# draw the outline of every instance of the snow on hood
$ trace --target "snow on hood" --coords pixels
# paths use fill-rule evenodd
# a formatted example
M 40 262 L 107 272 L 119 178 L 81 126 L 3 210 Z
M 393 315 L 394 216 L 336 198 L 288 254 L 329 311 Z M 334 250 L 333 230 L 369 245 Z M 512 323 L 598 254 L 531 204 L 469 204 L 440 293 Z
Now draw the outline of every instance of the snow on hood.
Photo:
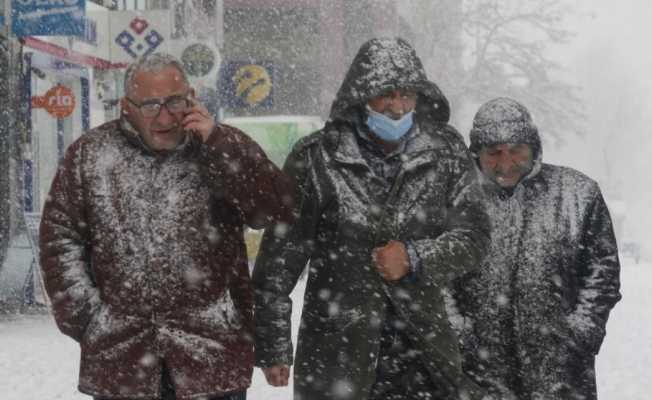
M 528 144 L 532 147 L 533 155 L 533 166 L 531 170 L 518 184 L 530 179 L 538 174 L 541 168 L 542 158 L 542 147 L 538 130 L 527 108 L 513 99 L 501 97 L 487 102 L 480 107 L 473 120 L 473 126 L 470 132 L 470 151 L 477 158 L 478 153 L 482 147 L 506 143 Z M 490 182 L 487 178 L 482 180 Z M 484 174 L 480 175 L 485 178 Z
M 404 40 L 400 38 L 374 38 L 363 44 L 354 59 L 349 69 L 332 105 L 330 116 L 332 120 L 342 120 L 355 121 L 361 112 L 365 112 L 364 107 L 369 99 L 389 90 L 402 89 L 409 89 L 414 90 L 420 94 L 416 111 L 418 115 L 427 116 L 435 121 L 448 122 L 450 115 L 450 108 L 447 100 L 441 92 L 437 85 L 427 79 L 423 66 L 414 49 Z
M 513 99 L 503 97 L 492 100 L 482 105 L 474 117 L 473 126 L 470 132 L 471 152 L 477 153 L 482 147 L 505 143 L 523 143 L 531 145 L 535 154 L 535 158 L 540 158 L 541 148 L 541 143 L 537 128 L 533 121 L 527 108 Z

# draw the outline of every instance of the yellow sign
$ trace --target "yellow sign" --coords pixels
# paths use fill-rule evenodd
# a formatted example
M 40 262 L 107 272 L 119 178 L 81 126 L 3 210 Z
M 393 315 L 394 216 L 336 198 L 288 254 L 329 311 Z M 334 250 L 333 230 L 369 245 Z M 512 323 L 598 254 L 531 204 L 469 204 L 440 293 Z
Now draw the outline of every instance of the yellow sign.
M 269 74 L 263 66 L 250 64 L 239 67 L 233 78 L 235 85 L 235 89 L 236 95 L 246 103 L 253 106 L 262 102 L 269 96 L 272 88 L 272 82 Z

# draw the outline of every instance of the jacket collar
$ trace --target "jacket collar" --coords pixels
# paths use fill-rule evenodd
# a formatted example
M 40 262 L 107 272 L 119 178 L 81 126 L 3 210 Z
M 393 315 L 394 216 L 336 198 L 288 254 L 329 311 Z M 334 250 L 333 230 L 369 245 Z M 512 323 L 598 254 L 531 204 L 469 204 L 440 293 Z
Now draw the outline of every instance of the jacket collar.
M 416 169 L 422 165 L 436 161 L 436 159 L 431 154 L 433 150 L 440 149 L 446 146 L 445 142 L 440 138 L 426 133 L 423 128 L 421 123 L 415 121 L 415 125 L 410 135 L 406 140 L 401 156 L 403 160 L 403 171 Z M 369 168 L 362 155 L 356 137 L 356 127 L 346 122 L 340 129 L 335 129 L 331 128 L 327 133 L 327 146 L 330 150 L 335 161 L 345 164 L 366 166 L 365 167 Z

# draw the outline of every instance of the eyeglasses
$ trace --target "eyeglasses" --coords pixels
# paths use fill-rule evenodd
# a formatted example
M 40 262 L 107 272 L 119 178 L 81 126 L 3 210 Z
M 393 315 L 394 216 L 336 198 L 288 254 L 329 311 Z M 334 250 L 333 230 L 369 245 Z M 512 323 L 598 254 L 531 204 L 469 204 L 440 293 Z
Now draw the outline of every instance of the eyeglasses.
M 178 113 L 186 111 L 190 107 L 188 96 L 188 94 L 181 96 L 173 96 L 163 99 L 152 99 L 139 103 L 127 97 L 127 100 L 139 109 L 144 118 L 154 118 L 159 115 L 163 106 L 165 106 L 170 113 Z

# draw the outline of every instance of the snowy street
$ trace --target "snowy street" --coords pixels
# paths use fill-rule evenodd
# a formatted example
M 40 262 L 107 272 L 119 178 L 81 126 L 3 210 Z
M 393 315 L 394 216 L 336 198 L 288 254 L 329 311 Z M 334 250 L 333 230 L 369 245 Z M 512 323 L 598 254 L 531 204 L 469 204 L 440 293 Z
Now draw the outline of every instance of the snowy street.
M 5 372 L 0 375 L 0 387 L 3 393 L 2 398 L 8 400 L 79 400 L 91 398 L 76 391 L 79 351 L 76 343 L 59 333 L 50 317 L 44 316 L 19 316 L 9 320 L 0 320 L 0 369 Z M 598 388 L 600 400 L 649 400 L 649 361 L 652 357 L 652 295 L 649 289 L 652 278 L 652 263 L 635 264 L 631 259 L 624 258 L 621 275 L 623 299 L 612 312 L 607 329 L 607 336 L 597 360 Z M 251 400 L 272 400 L 291 399 L 291 390 L 287 388 L 273 388 L 267 385 L 260 370 L 256 369 L 253 384 L 247 396 Z M 301 281 L 293 295 L 295 306 L 293 321 L 295 332 L 298 324 L 303 286 Z
M 0 376 L 1 400 L 89 400 L 92 398 L 76 391 L 79 362 L 79 349 L 77 343 L 59 332 L 51 316 L 37 315 L 38 316 L 20 315 L 7 320 L 4 315 L 0 317 L 0 368 L 3 372 Z M 255 368 L 252 387 L 248 393 L 248 399 L 281 400 L 291 399 L 292 393 L 290 387 L 282 388 L 273 388 L 267 384 L 261 370 Z M 295 306 L 293 310 L 293 331 L 295 343 L 302 302 L 305 280 L 300 280 L 292 296 Z

